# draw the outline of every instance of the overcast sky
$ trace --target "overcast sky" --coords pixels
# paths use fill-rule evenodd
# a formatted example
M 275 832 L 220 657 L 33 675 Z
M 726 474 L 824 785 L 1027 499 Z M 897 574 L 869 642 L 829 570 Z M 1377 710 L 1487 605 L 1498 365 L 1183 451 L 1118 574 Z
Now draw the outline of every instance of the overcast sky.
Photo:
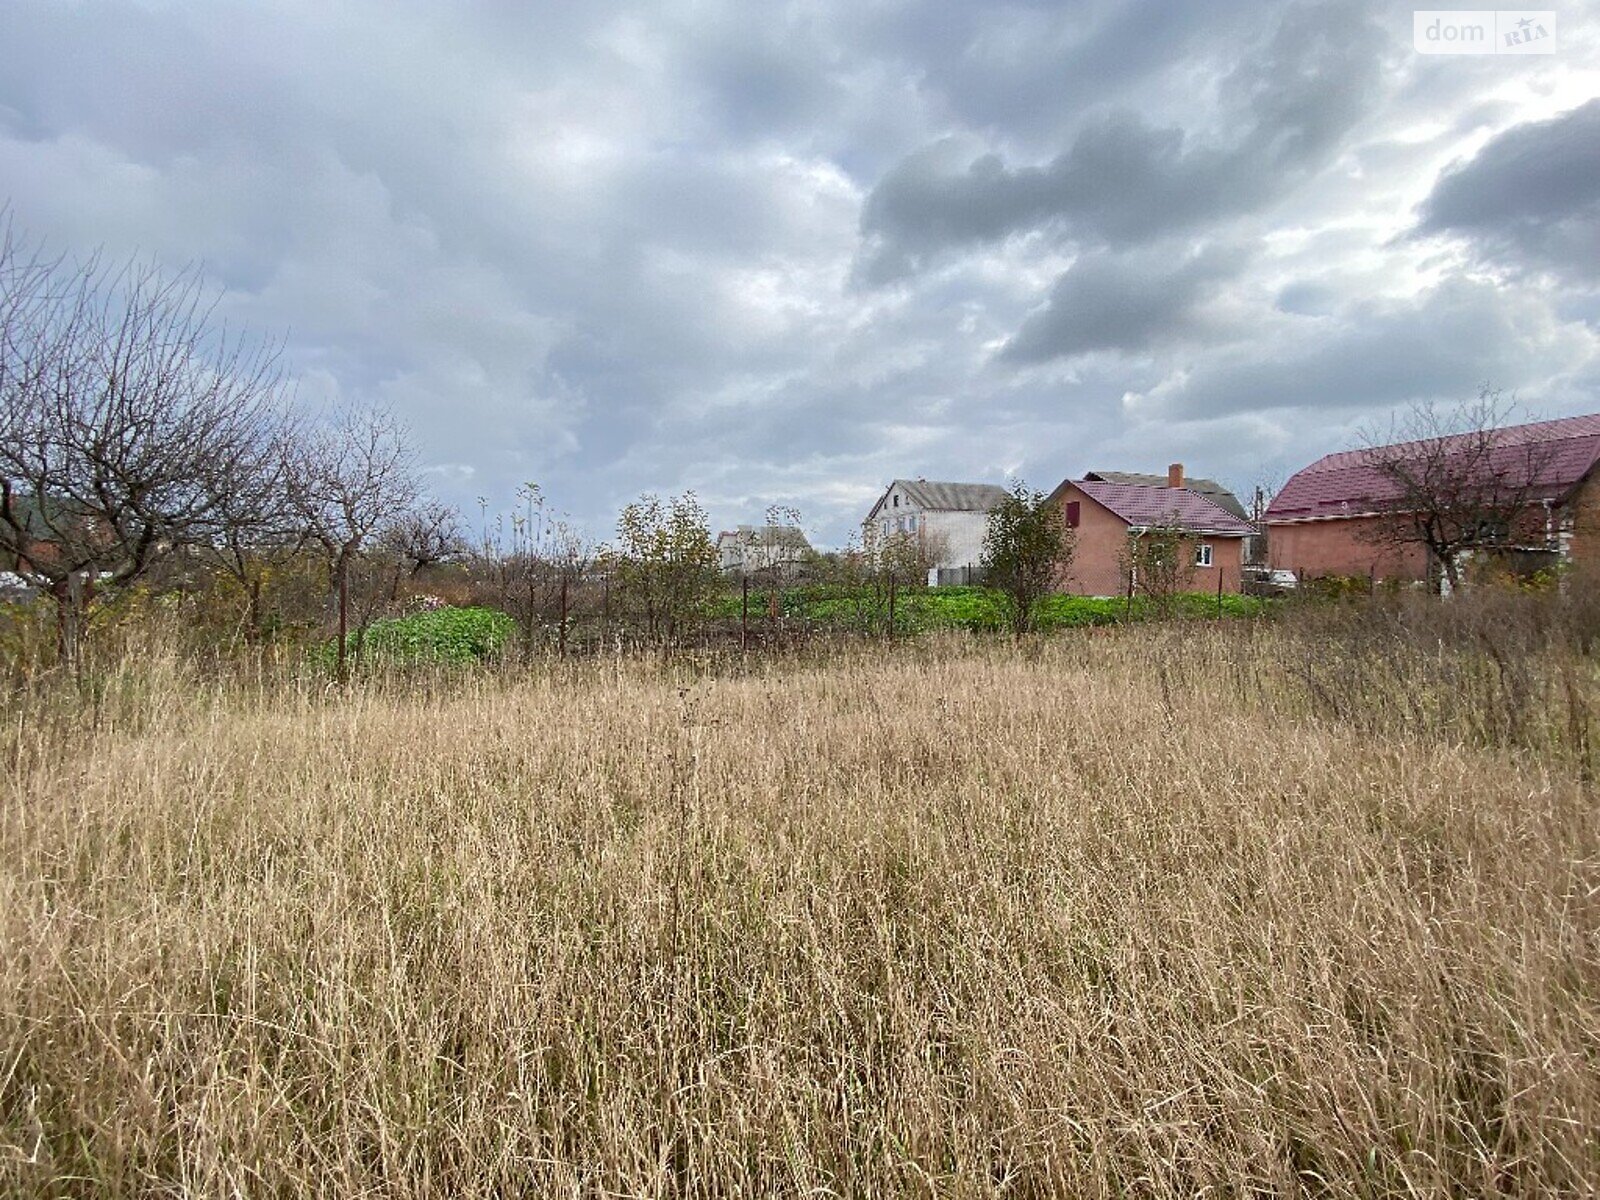
M 519 482 L 532 481 L 593 535 L 607 535 L 619 504 L 643 491 L 697 490 L 719 527 L 757 519 L 769 502 L 796 504 L 821 542 L 839 543 L 893 476 L 1053 485 L 1088 469 L 1161 470 L 1173 459 L 1240 487 L 1283 477 L 1416 399 L 1465 400 L 1485 381 L 1515 394 L 1538 417 L 1600 410 L 1600 0 L 1559 7 L 1555 55 L 1417 56 L 1410 7 L 1387 4 L 890 2 L 652 4 L 300 0 L 0 0 L 0 188 L 19 225 L 64 250 L 138 251 L 176 266 L 203 261 L 229 320 L 283 335 L 304 396 L 390 404 L 413 428 L 434 493 L 467 509 L 508 507 Z

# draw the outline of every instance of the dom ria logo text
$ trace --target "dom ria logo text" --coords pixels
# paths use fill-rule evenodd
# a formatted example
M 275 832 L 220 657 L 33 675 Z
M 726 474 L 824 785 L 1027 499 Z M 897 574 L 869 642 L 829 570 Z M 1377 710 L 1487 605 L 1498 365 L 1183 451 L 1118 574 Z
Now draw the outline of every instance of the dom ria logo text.
M 1414 48 L 1424 54 L 1530 54 L 1553 53 L 1556 47 L 1555 10 L 1414 10 Z

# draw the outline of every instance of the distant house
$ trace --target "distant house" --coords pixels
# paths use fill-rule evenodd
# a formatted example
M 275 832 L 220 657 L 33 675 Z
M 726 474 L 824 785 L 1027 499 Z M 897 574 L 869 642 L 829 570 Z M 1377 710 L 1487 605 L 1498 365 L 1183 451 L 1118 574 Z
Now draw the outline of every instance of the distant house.
M 1081 595 L 1110 596 L 1125 594 L 1130 586 L 1127 561 L 1130 539 L 1153 529 L 1175 528 L 1184 532 L 1185 566 L 1193 566 L 1187 589 L 1212 593 L 1240 591 L 1244 541 L 1255 532 L 1250 524 L 1207 494 L 1188 486 L 1181 464 L 1172 464 L 1167 476 L 1132 476 L 1157 481 L 1152 483 L 1109 481 L 1109 471 L 1061 483 L 1048 499 L 1062 507 L 1064 521 L 1074 536 L 1074 555 L 1060 580 L 1061 590 Z
M 90 535 L 99 525 L 96 518 L 69 502 L 51 497 L 42 498 L 7 488 L 0 488 L 0 570 L 27 575 L 42 571 L 47 573 L 61 564 L 61 538 L 98 543 Z
M 1493 432 L 1485 450 L 1484 435 L 1469 434 L 1328 455 L 1293 475 L 1265 510 L 1270 566 L 1306 577 L 1357 576 L 1413 582 L 1429 580 L 1439 569 L 1421 543 L 1404 543 L 1383 534 L 1383 524 L 1405 518 L 1402 486 L 1379 462 L 1404 464 L 1409 453 L 1419 462 L 1448 462 L 1455 446 L 1485 478 L 1485 488 L 1508 487 L 1525 505 L 1525 511 L 1492 550 L 1540 565 L 1539 561 L 1600 563 L 1600 471 L 1600 414 L 1507 427 Z
M 880 543 L 895 535 L 914 535 L 930 556 L 930 583 L 947 584 L 975 581 L 990 511 L 1008 495 L 1004 488 L 992 484 L 896 479 L 873 506 L 862 525 L 868 540 Z
M 772 525 L 760 527 L 741 525 L 736 530 L 720 532 L 716 545 L 721 571 L 736 575 L 754 575 L 775 569 L 781 574 L 791 574 L 811 558 L 814 552 L 803 531 L 797 527 Z
M 1244 539 L 1242 550 L 1245 565 L 1263 563 L 1265 559 L 1265 538 L 1263 530 L 1252 518 L 1251 514 L 1231 490 L 1212 479 L 1187 477 L 1183 483 L 1186 488 L 1207 498 L 1235 516 L 1253 524 L 1252 533 Z M 1162 487 L 1166 485 L 1167 479 L 1165 475 L 1133 472 L 1105 471 L 1090 471 L 1083 478 L 1092 481 Z M 1255 515 L 1260 516 L 1261 504 L 1259 488 Z

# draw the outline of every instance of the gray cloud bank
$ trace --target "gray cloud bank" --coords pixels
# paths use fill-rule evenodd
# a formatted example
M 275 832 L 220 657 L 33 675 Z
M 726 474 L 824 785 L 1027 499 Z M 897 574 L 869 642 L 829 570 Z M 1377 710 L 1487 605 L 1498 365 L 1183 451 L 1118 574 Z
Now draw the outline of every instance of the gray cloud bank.
M 1600 102 L 1579 103 L 1594 70 L 1595 4 L 1562 11 L 1563 54 L 1522 60 L 1420 60 L 1409 51 L 1409 14 L 1366 3 L 1172 5 L 1162 2 L 858 5 L 394 3 L 217 0 L 204 5 L 0 0 L 0 184 L 19 223 L 64 249 L 142 250 L 174 265 L 200 261 L 223 288 L 228 319 L 287 336 L 306 394 L 386 401 L 415 427 L 437 492 L 475 514 L 479 495 L 498 508 L 528 479 L 597 535 L 622 501 L 645 489 L 698 488 L 721 524 L 754 518 L 773 500 L 798 504 L 822 542 L 840 541 L 883 480 L 905 474 L 997 480 L 1015 470 L 1044 485 L 1089 466 L 1158 467 L 1180 454 L 1201 473 L 1239 480 L 1340 446 L 1370 414 L 1417 397 L 1465 395 L 1486 378 L 1550 412 L 1600 408 L 1595 322 Z
M 1600 98 L 1553 118 L 1515 126 L 1493 137 L 1474 158 L 1444 173 L 1425 202 L 1419 232 L 1462 235 L 1483 259 L 1515 269 L 1532 268 L 1549 271 L 1569 281 L 1592 284 L 1600 281 Z

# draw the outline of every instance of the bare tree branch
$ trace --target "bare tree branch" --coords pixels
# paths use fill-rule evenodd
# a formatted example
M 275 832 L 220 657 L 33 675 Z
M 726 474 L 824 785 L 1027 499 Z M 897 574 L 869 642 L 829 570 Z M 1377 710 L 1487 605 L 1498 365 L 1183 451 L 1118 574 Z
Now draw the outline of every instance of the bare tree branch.
M 1546 533 L 1540 507 L 1540 487 L 1554 449 L 1547 443 L 1518 438 L 1509 426 L 1517 405 L 1486 386 L 1474 401 L 1455 409 L 1440 409 L 1431 404 L 1418 404 L 1391 424 L 1387 437 L 1365 434 L 1362 460 L 1382 481 L 1377 494 L 1367 498 L 1371 511 L 1383 518 L 1371 527 L 1369 539 L 1397 546 L 1422 546 L 1451 590 L 1459 586 L 1464 562 L 1473 554 L 1532 544 L 1544 545 Z
M 7 225 L 0 250 L 0 552 L 57 598 L 64 652 L 74 654 L 83 609 L 97 585 L 126 583 L 143 576 L 160 557 L 180 547 L 215 545 L 262 492 L 261 477 L 285 407 L 276 345 L 232 336 L 214 318 L 214 303 L 196 270 L 173 274 L 137 260 L 110 272 L 93 259 L 69 265 L 26 247 Z

